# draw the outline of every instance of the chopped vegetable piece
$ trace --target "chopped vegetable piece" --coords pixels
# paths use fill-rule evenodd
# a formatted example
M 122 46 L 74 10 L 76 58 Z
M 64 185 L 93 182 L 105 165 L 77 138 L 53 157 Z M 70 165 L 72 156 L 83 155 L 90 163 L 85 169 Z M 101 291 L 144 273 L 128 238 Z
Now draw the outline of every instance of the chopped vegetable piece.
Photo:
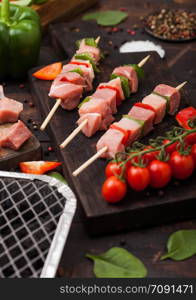
M 74 57 L 75 59 L 88 60 L 91 64 L 95 72 L 100 72 L 100 71 L 97 67 L 92 57 L 87 53 L 83 53 L 79 54 L 76 54 Z
M 38 174 L 43 174 L 61 165 L 61 163 L 60 162 L 42 161 L 30 161 L 28 162 L 22 162 L 19 164 L 20 168 L 23 173 L 35 174 L 40 175 Z
M 186 129 L 191 129 L 191 128 L 188 123 L 190 121 L 194 121 L 192 120 L 196 119 L 196 109 L 193 107 L 188 107 L 184 109 L 183 109 L 179 112 L 177 113 L 176 118 L 177 121 L 180 126 Z
M 67 184 L 67 181 L 65 179 L 60 173 L 56 172 L 52 172 L 48 174 L 48 176 L 52 177 L 60 181 L 65 184 Z
M 52 64 L 44 67 L 39 70 L 33 74 L 34 77 L 43 80 L 54 80 L 61 72 L 62 68 L 62 64 L 61 62 L 57 62 L 57 63 Z
M 98 48 L 98 46 L 94 38 L 85 38 L 84 41 L 85 39 L 85 44 L 89 46 Z M 77 39 L 76 44 L 79 49 L 80 44 L 82 40 L 82 39 L 78 40 Z
M 80 68 L 76 68 L 70 71 L 67 72 L 73 72 L 77 73 L 82 76 L 83 76 L 83 72 Z
M 123 136 L 122 144 L 126 145 L 127 142 L 131 133 L 131 130 L 126 130 L 114 124 L 112 124 L 111 123 L 110 128 L 120 131 L 122 134 L 123 132 L 124 138 Z
M 128 78 L 124 77 L 125 76 L 114 74 L 115 73 L 111 74 L 111 79 L 115 79 L 115 78 L 119 77 L 121 81 L 121 84 L 125 98 L 128 98 L 129 97 L 131 92 Z
M 166 105 L 166 111 L 169 112 L 170 108 L 170 98 L 168 96 L 164 96 L 158 93 L 153 91 L 152 94 L 159 96 L 165 99 L 167 104 Z
M 137 74 L 138 78 L 142 79 L 144 76 L 144 70 L 136 64 L 128 64 L 126 65 L 130 66 L 135 69 L 135 70 Z
M 78 106 L 79 109 L 84 103 L 89 102 L 91 98 L 90 97 L 86 97 Z

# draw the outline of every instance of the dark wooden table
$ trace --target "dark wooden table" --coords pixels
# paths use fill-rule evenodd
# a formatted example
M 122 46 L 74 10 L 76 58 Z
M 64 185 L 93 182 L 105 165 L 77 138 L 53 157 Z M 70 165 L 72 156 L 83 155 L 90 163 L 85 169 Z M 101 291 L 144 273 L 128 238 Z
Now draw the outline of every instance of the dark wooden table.
M 91 262 L 84 257 L 87 252 L 100 253 L 114 246 L 120 246 L 127 249 L 142 260 L 148 268 L 148 277 L 196 277 L 196 257 L 180 262 L 174 262 L 170 260 L 162 261 L 159 260 L 161 254 L 166 250 L 165 247 L 168 236 L 174 231 L 185 228 L 187 229 L 196 228 L 196 220 L 192 220 L 184 222 L 164 225 L 157 227 L 105 236 L 94 238 L 89 237 L 83 225 L 80 207 L 78 204 L 78 208 L 60 264 L 58 272 L 58 276 L 69 277 L 92 277 L 93 275 Z M 196 42 L 184 43 L 164 43 L 154 40 L 163 46 L 166 51 L 166 55 L 165 62 L 180 82 L 184 80 L 185 75 L 189 83 L 188 87 L 191 91 L 191 99 L 195 101 L 196 91 L 195 81 L 196 75 Z M 175 7 L 194 9 L 195 0 L 175 0 L 171 1 L 165 0 L 153 0 L 149 1 L 139 0 L 109 0 L 107 1 L 101 0 L 95 9 L 114 9 L 125 8 L 129 14 L 129 18 L 121 25 L 124 29 L 128 28 L 132 29 L 134 24 L 141 26 L 139 18 L 148 13 L 154 9 L 168 5 Z M 33 130 L 32 121 L 40 125 L 41 121 L 38 107 L 32 107 L 32 96 L 29 90 L 28 82 L 23 82 L 24 88 L 19 87 L 20 82 L 9 82 L 5 88 L 7 93 L 19 100 L 24 101 L 26 109 L 23 117 L 28 123 Z M 41 51 L 39 63 L 41 65 L 60 60 L 63 58 L 56 55 L 50 44 L 49 36 L 45 34 Z M 48 160 L 55 158 L 55 153 L 46 151 L 51 142 L 46 133 L 41 133 L 38 129 L 35 133 L 41 142 L 43 151 L 43 158 Z M 127 34 L 127 40 L 135 39 Z M 148 39 L 148 37 L 144 32 L 143 39 Z M 81 18 L 79 15 L 76 19 Z M 137 37 L 137 32 L 135 38 Z

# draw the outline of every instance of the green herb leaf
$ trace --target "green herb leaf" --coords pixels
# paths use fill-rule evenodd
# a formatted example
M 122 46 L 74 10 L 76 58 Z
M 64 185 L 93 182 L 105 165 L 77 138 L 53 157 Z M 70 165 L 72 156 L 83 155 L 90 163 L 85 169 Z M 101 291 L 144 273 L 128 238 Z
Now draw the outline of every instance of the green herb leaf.
M 86 97 L 78 106 L 79 109 L 84 103 L 89 102 L 91 98 L 90 97 Z
M 188 258 L 196 254 L 196 230 L 181 230 L 174 232 L 169 238 L 167 244 L 168 253 L 167 253 L 161 257 L 161 261 L 167 258 L 170 258 L 176 261 L 180 261 Z
M 70 71 L 67 72 L 72 72 L 77 73 L 82 76 L 83 76 L 83 72 L 80 68 L 76 68 Z
M 117 10 L 106 10 L 108 11 L 97 12 L 84 15 L 82 19 L 85 20 L 90 20 L 95 19 L 99 25 L 106 26 L 111 26 L 116 25 L 120 23 L 125 19 L 127 18 L 128 14 L 125 12 L 124 12 Z
M 125 98 L 128 98 L 129 97 L 131 92 L 128 78 L 127 78 L 123 76 L 112 73 L 111 75 L 111 79 L 114 79 L 119 77 L 121 81 L 121 84 Z
M 99 278 L 141 278 L 146 277 L 147 273 L 147 270 L 143 263 L 136 257 L 126 250 L 122 248 L 117 247 L 113 247 L 106 252 L 102 254 L 98 255 L 94 255 L 88 254 L 86 256 L 94 261 L 94 274 Z
M 76 59 L 87 60 L 90 62 L 95 72 L 100 72 L 100 71 L 97 67 L 92 57 L 87 53 L 80 53 L 82 54 L 77 54 L 74 56 Z
M 65 179 L 60 173 L 56 172 L 52 172 L 47 175 L 51 177 L 52 177 L 62 182 L 63 183 L 67 184 L 67 181 Z

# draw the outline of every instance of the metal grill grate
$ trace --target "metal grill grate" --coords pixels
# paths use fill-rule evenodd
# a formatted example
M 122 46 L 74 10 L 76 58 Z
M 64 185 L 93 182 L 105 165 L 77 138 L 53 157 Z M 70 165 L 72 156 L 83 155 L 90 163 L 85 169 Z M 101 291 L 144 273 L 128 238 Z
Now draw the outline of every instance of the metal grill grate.
M 61 215 L 62 215 L 66 202 L 66 198 L 62 194 L 58 192 L 57 187 L 49 185 L 48 183 L 36 179 L 34 180 L 15 178 L 4 178 L 0 178 L 0 277 L 39 277 L 43 268 L 47 256 Z

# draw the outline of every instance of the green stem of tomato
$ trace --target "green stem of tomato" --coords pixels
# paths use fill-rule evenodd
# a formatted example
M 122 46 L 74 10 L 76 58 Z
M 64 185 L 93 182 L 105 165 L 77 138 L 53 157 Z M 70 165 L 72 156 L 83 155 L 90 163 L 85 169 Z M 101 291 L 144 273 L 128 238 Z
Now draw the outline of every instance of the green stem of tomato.
M 125 165 L 135 157 L 139 155 L 139 156 L 143 156 L 145 154 L 157 151 L 164 150 L 165 150 L 165 148 L 173 144 L 178 141 L 182 140 L 183 139 L 190 134 L 195 133 L 196 133 L 196 128 L 188 130 L 186 129 L 184 133 L 176 137 L 172 138 L 172 140 L 168 143 L 164 145 L 159 146 L 152 149 L 144 150 L 137 152 L 131 155 L 128 153 L 125 154 L 130 155 L 129 158 L 128 158 L 121 163 L 120 166 L 121 167 L 125 166 Z

